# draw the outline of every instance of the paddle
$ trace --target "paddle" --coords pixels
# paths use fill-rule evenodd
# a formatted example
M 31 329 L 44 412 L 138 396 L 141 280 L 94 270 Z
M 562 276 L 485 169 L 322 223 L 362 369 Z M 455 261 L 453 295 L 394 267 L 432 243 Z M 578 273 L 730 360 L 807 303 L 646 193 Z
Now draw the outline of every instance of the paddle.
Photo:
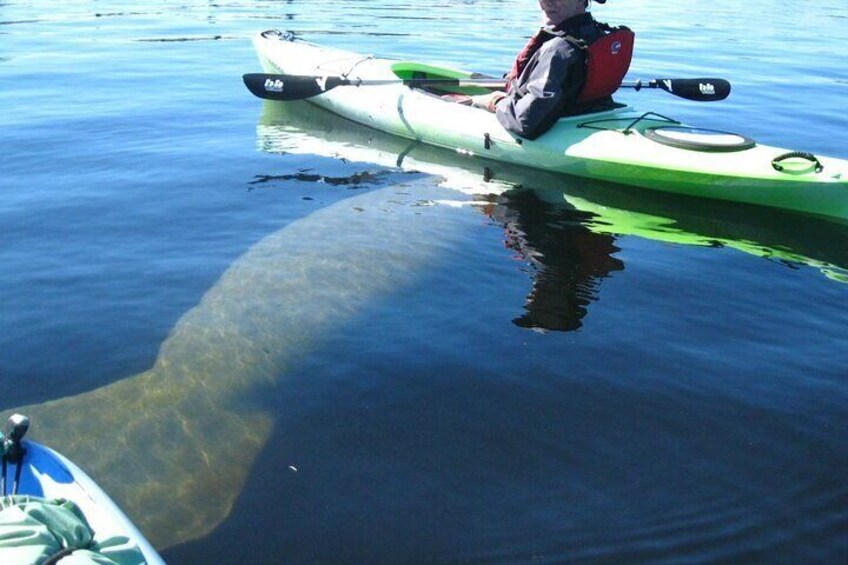
M 506 87 L 505 81 L 501 79 L 380 79 L 374 80 L 333 76 L 317 76 L 251 73 L 243 75 L 244 84 L 257 97 L 270 100 L 285 101 L 299 100 L 318 95 L 340 86 L 372 86 L 401 84 L 412 87 L 433 87 L 437 86 L 454 87 L 474 86 L 494 89 Z M 622 88 L 632 88 L 638 91 L 644 88 L 659 89 L 688 100 L 699 101 L 717 101 L 725 99 L 730 94 L 731 86 L 727 80 L 715 78 L 696 78 L 692 79 L 657 79 L 649 81 L 636 81 L 622 84 Z

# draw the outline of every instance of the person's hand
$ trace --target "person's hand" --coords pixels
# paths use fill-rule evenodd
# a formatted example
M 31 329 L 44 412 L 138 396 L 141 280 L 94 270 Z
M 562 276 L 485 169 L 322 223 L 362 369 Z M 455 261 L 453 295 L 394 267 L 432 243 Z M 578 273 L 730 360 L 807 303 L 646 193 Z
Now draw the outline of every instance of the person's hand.
M 506 93 L 502 91 L 495 91 L 495 92 L 471 97 L 471 105 L 476 108 L 484 109 L 490 112 L 494 112 L 497 105 L 506 95 Z

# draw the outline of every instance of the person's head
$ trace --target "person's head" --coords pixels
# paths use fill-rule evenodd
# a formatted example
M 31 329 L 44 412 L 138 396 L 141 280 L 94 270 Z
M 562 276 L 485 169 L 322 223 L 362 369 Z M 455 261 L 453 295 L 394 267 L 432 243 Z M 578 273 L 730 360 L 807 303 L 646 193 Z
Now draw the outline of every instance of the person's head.
M 539 0 L 540 6 L 545 15 L 548 25 L 556 25 L 561 23 L 567 19 L 585 12 L 589 4 L 589 0 Z M 603 4 L 606 0 L 596 0 Z

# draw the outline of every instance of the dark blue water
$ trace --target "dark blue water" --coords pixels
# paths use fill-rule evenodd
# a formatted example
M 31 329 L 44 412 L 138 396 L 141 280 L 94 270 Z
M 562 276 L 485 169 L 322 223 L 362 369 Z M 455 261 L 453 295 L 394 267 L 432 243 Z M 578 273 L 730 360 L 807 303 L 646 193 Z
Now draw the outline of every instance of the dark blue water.
M 33 416 L 34 435 L 72 457 L 107 489 L 171 562 L 744 562 L 842 562 L 848 560 L 848 333 L 848 228 L 800 216 L 687 199 L 479 162 L 382 136 L 304 105 L 266 106 L 243 90 L 240 73 L 259 70 L 250 35 L 273 26 L 326 45 L 502 73 L 537 23 L 532 1 L 437 2 L 352 1 L 321 2 L 0 3 L 0 375 L 5 413 L 22 406 Z M 795 13 L 784 2 L 612 2 L 594 9 L 599 18 L 629 25 L 639 32 L 632 78 L 713 75 L 730 79 L 735 92 L 721 104 L 698 104 L 651 92 L 621 94 L 626 101 L 691 123 L 742 132 L 765 143 L 846 158 L 848 69 L 841 46 L 846 20 L 842 3 L 829 0 Z

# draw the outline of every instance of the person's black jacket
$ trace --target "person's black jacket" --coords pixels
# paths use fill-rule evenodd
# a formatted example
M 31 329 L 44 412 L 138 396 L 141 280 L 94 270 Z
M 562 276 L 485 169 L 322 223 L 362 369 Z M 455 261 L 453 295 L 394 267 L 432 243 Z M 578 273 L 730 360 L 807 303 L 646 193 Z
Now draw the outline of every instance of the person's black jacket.
M 585 62 L 585 53 L 563 37 L 567 36 L 590 43 L 602 35 L 603 31 L 588 12 L 568 19 L 552 30 L 544 30 L 544 42 L 533 54 L 521 73 L 509 86 L 507 96 L 497 104 L 496 111 L 497 119 L 507 130 L 527 139 L 535 139 L 550 128 L 557 120 L 574 106 L 586 79 Z

